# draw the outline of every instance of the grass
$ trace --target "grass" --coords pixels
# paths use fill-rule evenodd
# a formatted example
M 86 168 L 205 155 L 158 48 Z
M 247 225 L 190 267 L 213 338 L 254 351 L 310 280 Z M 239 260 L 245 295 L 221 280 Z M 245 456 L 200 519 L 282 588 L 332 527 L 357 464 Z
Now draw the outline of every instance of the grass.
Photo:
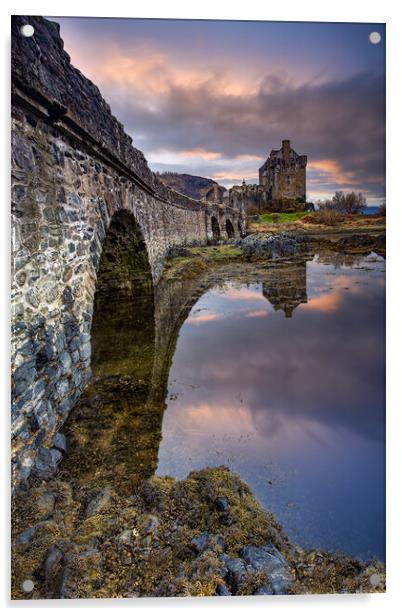
M 297 221 L 311 213 L 312 212 L 303 211 L 301 212 L 285 212 L 274 214 L 279 217 L 278 223 L 282 223 L 293 222 Z M 258 223 L 273 224 L 274 222 L 271 213 L 260 214 Z
M 216 263 L 224 263 L 242 259 L 242 252 L 240 248 L 234 245 L 229 244 L 227 245 L 223 244 L 216 246 L 193 247 L 188 249 L 188 255 L 181 257 L 177 257 L 166 259 L 163 277 L 168 280 L 177 279 L 190 279 L 195 278 L 209 270 L 211 266 Z
M 327 221 L 321 221 L 319 212 L 310 212 L 304 211 L 301 212 L 264 213 L 260 215 L 256 221 L 250 221 L 248 227 L 249 232 L 254 233 L 262 232 L 265 233 L 275 233 L 283 231 L 322 232 L 360 232 L 358 233 L 385 231 L 385 217 L 381 218 L 370 216 L 357 215 L 353 216 L 344 216 L 336 222 L 331 220 L 331 224 Z M 277 218 L 276 223 L 272 218 Z
M 234 245 L 230 244 L 223 244 L 221 245 L 214 246 L 196 247 L 190 248 L 189 251 L 192 255 L 197 256 L 203 257 L 209 261 L 220 261 L 242 256 L 242 252 L 240 248 Z

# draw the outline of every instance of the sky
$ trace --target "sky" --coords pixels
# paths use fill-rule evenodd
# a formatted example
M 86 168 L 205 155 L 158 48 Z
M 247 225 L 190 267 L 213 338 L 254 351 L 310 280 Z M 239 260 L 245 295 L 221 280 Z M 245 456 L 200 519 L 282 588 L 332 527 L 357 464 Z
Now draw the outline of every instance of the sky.
M 241 182 L 258 183 L 258 169 L 273 149 L 279 149 L 282 139 L 289 139 L 296 153 L 308 155 L 307 178 L 307 199 L 314 201 L 331 196 L 337 190 L 364 192 L 369 205 L 379 204 L 385 196 L 385 26 L 381 24 L 351 24 L 233 21 L 81 18 L 54 18 L 60 25 L 65 47 L 74 65 L 97 85 L 113 112 L 133 138 L 134 145 L 144 153 L 153 171 L 172 171 L 210 177 L 228 188 Z M 369 33 L 380 32 L 382 39 L 378 45 L 369 43 Z

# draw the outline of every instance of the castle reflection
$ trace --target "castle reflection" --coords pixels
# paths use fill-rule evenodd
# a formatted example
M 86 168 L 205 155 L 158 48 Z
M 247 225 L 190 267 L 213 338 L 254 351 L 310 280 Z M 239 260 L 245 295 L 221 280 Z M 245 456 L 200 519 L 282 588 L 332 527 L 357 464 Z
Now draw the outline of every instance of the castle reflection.
M 271 304 L 275 311 L 283 310 L 286 318 L 291 318 L 295 309 L 302 303 L 307 303 L 308 299 L 306 285 L 306 260 L 304 262 L 275 267 L 270 269 L 268 280 L 263 282 L 262 287 L 262 292 L 264 296 Z

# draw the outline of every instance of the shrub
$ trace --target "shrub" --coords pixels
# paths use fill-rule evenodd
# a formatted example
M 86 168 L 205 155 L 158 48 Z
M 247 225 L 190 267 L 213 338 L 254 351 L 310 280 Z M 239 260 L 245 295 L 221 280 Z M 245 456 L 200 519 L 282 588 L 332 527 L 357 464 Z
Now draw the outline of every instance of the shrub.
M 332 205 L 328 206 L 324 205 L 320 205 L 320 209 L 315 213 L 314 218 L 316 223 L 327 225 L 335 225 L 342 222 L 343 218 L 342 214 L 332 207 Z
M 385 201 L 380 205 L 378 215 L 381 216 L 386 216 L 386 205 Z

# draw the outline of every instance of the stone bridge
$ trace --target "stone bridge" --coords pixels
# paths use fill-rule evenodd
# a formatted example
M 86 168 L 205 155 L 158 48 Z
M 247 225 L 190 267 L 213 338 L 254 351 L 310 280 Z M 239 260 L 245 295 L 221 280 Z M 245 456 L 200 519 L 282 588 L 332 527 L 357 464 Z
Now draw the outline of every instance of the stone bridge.
M 52 442 L 90 376 L 92 319 L 96 294 L 118 298 L 119 293 L 131 293 L 134 302 L 154 293 L 162 273 L 164 260 L 172 248 L 239 236 L 244 234 L 244 210 L 197 201 L 167 188 L 150 170 L 142 152 L 136 149 L 95 85 L 74 68 L 60 38 L 58 25 L 39 17 L 18 17 L 12 19 L 12 409 L 13 481 L 17 483 L 27 478 L 35 464 L 45 464 L 53 454 Z M 29 38 L 22 36 L 20 27 L 29 22 L 36 32 Z

